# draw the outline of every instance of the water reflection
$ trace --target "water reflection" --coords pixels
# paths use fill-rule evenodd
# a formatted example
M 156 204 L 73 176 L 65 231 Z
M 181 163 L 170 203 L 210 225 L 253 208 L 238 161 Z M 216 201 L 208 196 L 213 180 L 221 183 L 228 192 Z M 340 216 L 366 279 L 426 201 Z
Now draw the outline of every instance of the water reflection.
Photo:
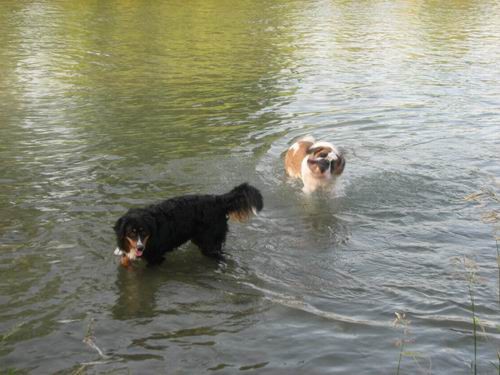
M 162 280 L 159 276 L 157 271 L 141 266 L 126 268 L 117 266 L 117 274 L 116 286 L 118 289 L 118 298 L 112 309 L 112 314 L 114 319 L 123 320 L 137 318 L 149 318 L 155 316 L 156 310 L 155 297 L 161 285 Z
M 477 311 L 485 322 L 488 340 L 480 341 L 480 373 L 490 371 L 499 336 L 494 329 L 497 273 L 493 235 L 495 199 L 463 200 L 466 195 L 498 189 L 498 121 L 500 105 L 498 91 L 499 4 L 494 1 L 436 1 L 397 3 L 385 1 L 239 2 L 237 7 L 227 1 L 135 3 L 124 0 L 80 3 L 54 0 L 33 3 L 9 0 L 0 2 L 0 183 L 0 247 L 2 254 L 0 289 L 0 361 L 5 368 L 43 373 L 76 371 L 97 353 L 84 351 L 85 316 L 95 319 L 95 340 L 114 361 L 85 365 L 90 372 L 188 372 L 250 370 L 266 373 L 373 373 L 375 362 L 379 373 L 394 373 L 399 350 L 392 345 L 400 334 L 390 324 L 396 310 L 405 311 L 414 324 L 415 340 L 408 349 L 432 360 L 434 372 L 455 374 L 468 366 L 472 332 L 467 287 L 450 269 L 450 257 L 473 256 L 481 267 L 481 285 L 475 289 Z M 261 188 L 267 205 L 260 216 L 245 226 L 233 225 L 226 245 L 229 261 L 221 270 L 188 244 L 155 270 L 139 266 L 129 271 L 115 265 L 112 224 L 126 209 L 185 193 L 221 193 L 246 180 Z M 348 164 L 338 191 L 304 198 L 299 185 L 284 179 L 281 153 L 298 137 L 309 133 L 348 149 Z M 419 367 L 403 358 L 405 372 L 418 372 Z

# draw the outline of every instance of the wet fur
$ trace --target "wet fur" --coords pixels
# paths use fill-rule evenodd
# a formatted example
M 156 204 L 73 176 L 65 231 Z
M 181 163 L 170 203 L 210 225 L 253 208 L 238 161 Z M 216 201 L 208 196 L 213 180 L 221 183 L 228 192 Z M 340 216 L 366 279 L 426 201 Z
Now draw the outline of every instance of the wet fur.
M 190 240 L 199 247 L 203 254 L 218 259 L 223 259 L 222 247 L 225 241 L 228 230 L 228 218 L 233 217 L 240 220 L 248 218 L 252 213 L 256 213 L 263 208 L 263 201 L 261 193 L 255 188 L 245 183 L 236 187 L 226 194 L 218 195 L 189 195 L 172 198 L 144 208 L 132 208 L 116 222 L 114 228 L 116 235 L 118 248 L 124 251 L 124 255 L 133 260 L 136 256 L 132 254 L 133 246 L 127 238 L 133 227 L 137 230 L 141 229 L 147 241 L 142 256 L 149 264 L 162 263 L 165 254 L 174 250 L 179 246 Z
M 285 170 L 288 176 L 301 179 L 304 185 L 303 190 L 306 194 L 313 192 L 319 188 L 327 187 L 335 183 L 337 177 L 341 175 L 345 166 L 345 158 L 331 143 L 323 141 L 315 141 L 312 136 L 307 136 L 295 142 L 287 151 L 285 155 Z

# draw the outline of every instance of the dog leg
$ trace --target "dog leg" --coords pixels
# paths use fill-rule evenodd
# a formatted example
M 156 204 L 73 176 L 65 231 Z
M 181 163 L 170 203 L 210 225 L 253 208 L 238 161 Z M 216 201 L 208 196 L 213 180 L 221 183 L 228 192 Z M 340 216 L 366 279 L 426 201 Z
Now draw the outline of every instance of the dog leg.
M 227 223 L 224 219 L 223 225 L 218 226 L 208 226 L 199 231 L 196 235 L 192 240 L 193 243 L 198 246 L 202 253 L 206 256 L 210 257 L 219 261 L 224 261 L 224 256 L 222 248 L 225 241 L 226 236 L 228 228 Z
M 218 242 L 211 238 L 206 237 L 201 239 L 193 239 L 192 242 L 197 246 L 198 246 L 202 253 L 206 256 L 217 260 L 218 261 L 224 261 L 224 254 L 222 248 L 223 242 Z
M 206 256 L 210 257 L 216 260 L 221 262 L 225 261 L 225 258 L 224 253 L 221 248 L 223 244 L 219 245 L 219 248 L 201 248 L 202 253 Z
M 149 253 L 145 253 L 143 257 L 147 260 L 148 266 L 160 265 L 165 259 L 163 254 L 158 254 L 152 253 L 154 254 Z

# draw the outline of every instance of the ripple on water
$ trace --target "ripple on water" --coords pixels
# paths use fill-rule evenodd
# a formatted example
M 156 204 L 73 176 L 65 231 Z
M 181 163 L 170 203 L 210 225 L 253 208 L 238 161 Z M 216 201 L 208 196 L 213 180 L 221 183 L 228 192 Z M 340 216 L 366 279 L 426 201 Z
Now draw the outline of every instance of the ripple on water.
M 457 267 L 454 259 L 472 258 L 476 263 L 475 308 L 489 340 L 479 340 L 479 373 L 491 371 L 499 338 L 496 332 L 498 275 L 494 238 L 499 169 L 498 156 L 498 4 L 491 2 L 400 4 L 388 2 L 242 2 L 235 8 L 216 1 L 191 3 L 153 2 L 138 4 L 6 1 L 0 5 L 0 44 L 8 47 L 0 55 L 2 71 L 0 146 L 0 250 L 2 254 L 0 286 L 0 361 L 6 369 L 44 373 L 69 372 L 221 372 L 250 371 L 262 373 L 390 373 L 396 371 L 399 349 L 394 343 L 409 333 L 406 350 L 416 358 L 403 357 L 401 372 L 465 373 L 472 355 L 472 323 L 466 269 Z M 116 266 L 112 224 L 125 210 L 182 193 L 222 193 L 245 180 L 257 186 L 264 194 L 265 210 L 245 225 L 232 224 L 226 245 L 228 262 L 221 266 L 201 256 L 193 245 L 183 246 L 155 270 L 138 263 L 129 271 Z M 298 137 L 310 134 L 340 146 L 348 160 L 346 170 L 335 190 L 305 198 L 300 183 L 284 176 L 282 154 Z M 407 313 L 408 330 L 392 326 L 395 311 Z

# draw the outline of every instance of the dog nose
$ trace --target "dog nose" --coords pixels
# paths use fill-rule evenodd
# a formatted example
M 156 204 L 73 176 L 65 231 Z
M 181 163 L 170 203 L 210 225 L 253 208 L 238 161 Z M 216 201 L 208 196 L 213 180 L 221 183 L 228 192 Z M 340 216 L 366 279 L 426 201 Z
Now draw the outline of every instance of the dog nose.
M 322 173 L 327 170 L 330 166 L 330 162 L 329 161 L 325 159 L 322 159 L 317 162 L 319 163 L 317 163 Z

